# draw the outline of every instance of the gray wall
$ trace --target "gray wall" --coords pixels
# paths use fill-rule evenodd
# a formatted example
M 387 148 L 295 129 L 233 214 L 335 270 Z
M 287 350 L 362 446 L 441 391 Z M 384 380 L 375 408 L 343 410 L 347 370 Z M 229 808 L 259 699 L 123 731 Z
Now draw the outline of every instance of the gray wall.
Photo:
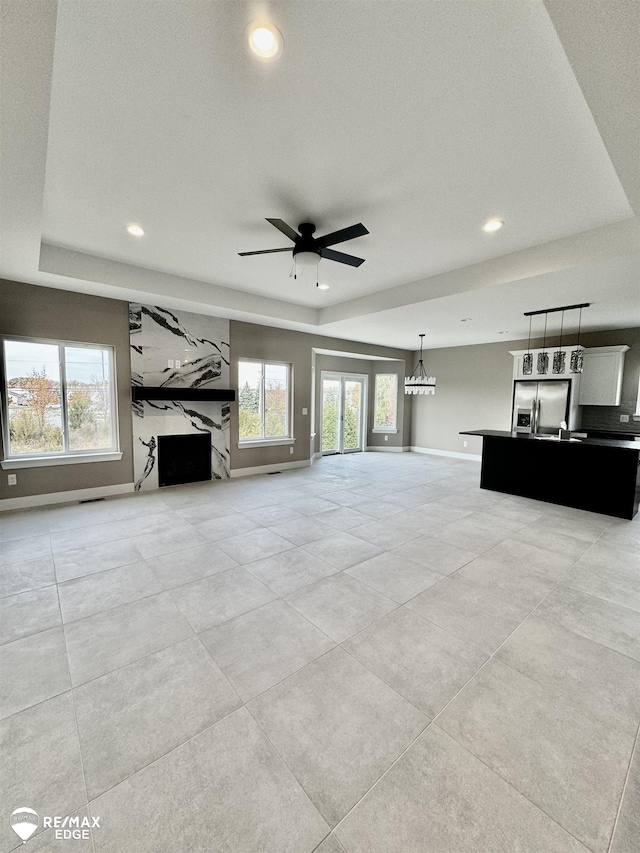
M 237 388 L 237 362 L 241 358 L 270 359 L 288 362 L 293 365 L 294 398 L 294 435 L 296 439 L 293 455 L 287 446 L 238 449 L 238 429 L 237 404 L 231 404 L 231 470 L 251 467 L 309 460 L 311 432 L 315 430 L 312 421 L 312 410 L 319 417 L 319 406 L 312 407 L 312 364 L 314 348 L 400 359 L 400 367 L 397 362 L 393 367 L 403 374 L 405 360 L 410 361 L 412 356 L 406 351 L 247 323 L 231 320 L 230 326 L 231 363 L 230 374 L 230 387 Z M 404 405 L 406 398 L 400 393 L 398 414 L 399 432 L 395 437 L 390 435 L 388 444 L 381 435 L 369 436 L 369 445 L 382 438 L 382 443 L 393 446 L 392 439 L 398 444 L 409 445 L 410 409 Z M 378 362 L 342 357 L 331 364 L 349 364 L 345 369 L 360 373 L 370 373 Z M 316 377 L 319 384 L 323 355 L 316 355 Z M 394 362 L 383 362 L 385 369 Z M 302 408 L 307 408 L 308 415 L 302 415 Z
M 513 359 L 509 351 L 527 349 L 527 339 L 519 341 L 428 350 L 425 354 L 425 365 L 429 374 L 438 378 L 435 396 L 417 396 L 413 398 L 412 428 L 411 444 L 418 447 L 473 454 L 481 454 L 482 438 L 458 435 L 463 430 L 487 429 L 508 430 L 510 425 L 512 395 Z M 635 410 L 640 372 L 640 328 L 584 333 L 580 342 L 586 347 L 626 344 L 631 348 L 626 354 L 621 407 L 583 407 L 583 423 L 598 429 L 593 421 L 598 418 L 602 429 L 608 429 L 607 423 L 623 431 L 640 432 L 640 422 L 619 424 L 619 415 Z M 562 345 L 572 345 L 576 343 L 575 337 L 566 337 Z M 550 338 L 547 342 L 548 350 L 558 344 L 558 339 Z M 531 340 L 531 348 L 542 347 L 542 340 Z
M 425 367 L 429 375 L 437 377 L 435 396 L 416 395 L 413 399 L 411 446 L 480 455 L 482 448 L 482 438 L 458 435 L 461 430 L 490 429 L 505 430 L 510 428 L 513 362 L 508 350 L 527 348 L 526 341 L 427 350 L 424 355 Z M 465 439 L 469 447 L 463 448 Z
M 128 318 L 128 303 L 120 301 L 8 281 L 0 279 L 0 334 L 113 345 L 116 355 L 120 445 L 123 455 L 121 461 L 76 464 L 17 470 L 17 486 L 7 486 L 7 472 L 0 470 L 0 499 L 11 498 L 128 483 L 133 481 L 132 449 L 131 384 Z M 0 438 L 0 454 L 5 457 Z

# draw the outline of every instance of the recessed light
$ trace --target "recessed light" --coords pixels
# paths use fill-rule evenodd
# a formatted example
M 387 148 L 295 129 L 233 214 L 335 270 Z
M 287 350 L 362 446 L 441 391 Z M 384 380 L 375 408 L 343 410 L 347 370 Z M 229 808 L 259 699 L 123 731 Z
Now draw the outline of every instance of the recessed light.
M 126 226 L 126 231 L 131 235 L 136 237 L 140 237 L 144 236 L 145 232 L 143 228 L 138 224 L 132 223 Z
M 459 321 L 462 322 L 468 322 L 472 321 L 472 318 L 463 318 Z
M 248 25 L 245 31 L 248 47 L 252 53 L 262 59 L 274 59 L 281 53 L 283 45 L 283 38 L 281 33 L 273 24 L 263 21 L 254 21 Z
M 507 329 L 506 331 L 499 331 L 498 334 L 503 335 L 507 334 L 509 333 Z
M 321 290 L 325 291 L 329 289 L 330 289 L 330 285 L 326 283 L 319 283 L 317 286 L 319 290 Z
M 486 233 L 494 233 L 500 230 L 504 225 L 504 221 L 498 218 L 491 218 L 482 226 L 482 230 Z

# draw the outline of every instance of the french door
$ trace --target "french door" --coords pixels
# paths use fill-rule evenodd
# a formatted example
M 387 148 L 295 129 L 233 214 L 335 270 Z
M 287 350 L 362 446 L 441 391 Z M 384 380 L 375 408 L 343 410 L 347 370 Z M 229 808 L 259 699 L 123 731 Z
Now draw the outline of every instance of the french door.
M 364 414 L 366 410 L 366 376 L 332 373 L 323 371 L 321 378 L 321 450 L 323 455 L 337 454 L 362 451 L 364 447 Z

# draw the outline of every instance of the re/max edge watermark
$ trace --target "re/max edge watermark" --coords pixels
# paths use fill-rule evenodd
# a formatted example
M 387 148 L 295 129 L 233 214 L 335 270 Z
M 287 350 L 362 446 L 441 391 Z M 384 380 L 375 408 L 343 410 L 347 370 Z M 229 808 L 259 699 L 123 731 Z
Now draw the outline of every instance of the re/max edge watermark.
M 53 829 L 53 837 L 57 840 L 89 840 L 91 836 L 91 830 L 100 827 L 100 817 L 83 816 L 77 815 L 73 816 L 45 815 L 42 818 L 42 829 Z M 10 817 L 10 826 L 21 839 L 23 844 L 40 828 L 40 817 L 33 809 L 26 807 L 21 807 L 14 810 Z

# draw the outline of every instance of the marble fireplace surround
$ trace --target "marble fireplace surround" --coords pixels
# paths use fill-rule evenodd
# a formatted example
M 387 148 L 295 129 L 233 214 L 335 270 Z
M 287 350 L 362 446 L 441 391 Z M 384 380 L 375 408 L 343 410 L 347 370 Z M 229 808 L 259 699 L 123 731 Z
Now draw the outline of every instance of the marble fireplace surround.
M 132 402 L 135 490 L 149 490 L 159 488 L 157 465 L 158 436 L 208 432 L 211 438 L 212 479 L 225 479 L 230 477 L 230 408 L 229 399 L 217 401 L 205 398 L 213 396 L 233 398 L 229 388 L 229 321 L 222 319 L 131 302 L 129 310 L 132 382 Z

